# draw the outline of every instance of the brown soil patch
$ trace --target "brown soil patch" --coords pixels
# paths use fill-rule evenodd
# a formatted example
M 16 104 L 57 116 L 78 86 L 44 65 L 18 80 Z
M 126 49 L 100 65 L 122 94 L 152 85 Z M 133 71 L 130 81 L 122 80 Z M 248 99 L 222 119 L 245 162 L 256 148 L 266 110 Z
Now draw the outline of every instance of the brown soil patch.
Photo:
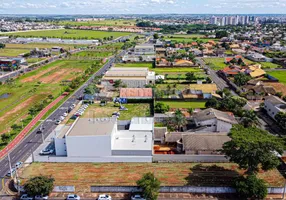
M 272 83 L 268 82 L 270 83 L 264 83 L 265 85 L 275 87 L 273 88 L 277 91 L 275 92 L 282 92 L 284 97 L 286 94 L 286 85 L 285 85 L 281 83 Z
M 77 72 L 82 72 L 82 70 L 78 69 L 70 69 L 64 68 L 66 69 L 62 69 L 58 70 L 51 74 L 51 75 L 40 78 L 39 81 L 43 82 L 44 83 L 58 83 L 65 79 L 65 77 L 70 76 L 68 75 L 74 74 L 74 76 L 75 77 Z M 72 77 L 67 80 L 72 80 L 73 78 L 73 77 Z
M 28 82 L 32 82 L 38 79 L 42 76 L 45 75 L 45 74 L 50 72 L 58 67 L 59 66 L 56 66 L 49 68 L 46 70 L 44 70 L 33 76 L 28 77 L 21 80 L 21 82 L 25 83 Z

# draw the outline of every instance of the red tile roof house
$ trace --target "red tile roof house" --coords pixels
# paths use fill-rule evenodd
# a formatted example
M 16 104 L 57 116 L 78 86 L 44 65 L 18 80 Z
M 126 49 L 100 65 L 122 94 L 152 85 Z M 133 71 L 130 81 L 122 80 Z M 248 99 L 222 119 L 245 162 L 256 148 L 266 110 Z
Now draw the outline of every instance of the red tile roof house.
M 233 57 L 227 57 L 225 58 L 225 62 L 226 64 L 230 63 L 230 61 L 234 59 L 239 60 L 240 58 L 243 59 L 243 57 L 241 55 L 237 55 Z
M 233 66 L 226 67 L 222 70 L 220 71 L 222 72 L 226 75 L 224 76 L 234 76 L 244 71 L 238 66 L 233 65 Z
M 152 99 L 153 97 L 153 93 L 152 88 L 121 88 L 120 91 L 120 98 L 133 99 Z

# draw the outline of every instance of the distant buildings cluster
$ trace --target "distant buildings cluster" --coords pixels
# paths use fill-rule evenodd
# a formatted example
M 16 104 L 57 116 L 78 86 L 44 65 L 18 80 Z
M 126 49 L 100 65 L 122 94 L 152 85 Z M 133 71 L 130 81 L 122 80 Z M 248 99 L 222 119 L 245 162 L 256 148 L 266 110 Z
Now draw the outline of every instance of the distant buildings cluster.
M 237 15 L 235 16 L 222 16 L 216 17 L 218 16 L 212 16 L 210 19 L 210 24 L 213 24 L 221 26 L 230 25 L 247 25 L 249 24 L 258 22 L 258 18 L 253 16 L 241 15 L 242 16 Z

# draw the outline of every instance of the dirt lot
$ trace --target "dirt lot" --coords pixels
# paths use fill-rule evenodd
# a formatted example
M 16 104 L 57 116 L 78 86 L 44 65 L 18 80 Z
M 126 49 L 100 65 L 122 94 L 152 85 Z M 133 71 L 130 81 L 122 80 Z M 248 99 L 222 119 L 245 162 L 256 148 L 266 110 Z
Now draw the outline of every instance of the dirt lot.
M 170 186 L 192 185 L 193 186 L 230 186 L 235 177 L 244 172 L 239 170 L 236 164 L 228 163 L 209 164 L 187 163 L 105 163 L 101 164 L 89 163 L 34 163 L 24 169 L 24 171 L 20 173 L 20 177 L 25 181 L 27 178 L 39 175 L 52 175 L 55 179 L 55 185 L 75 185 L 77 192 L 88 192 L 90 187 L 102 185 L 108 186 L 113 185 L 118 185 L 131 186 L 136 185 L 136 181 L 141 178 L 142 174 L 149 172 L 153 172 L 157 178 L 161 181 L 161 185 Z M 283 186 L 284 182 L 284 179 L 276 169 L 268 172 L 260 172 L 258 176 L 266 181 L 269 186 Z
M 32 82 L 38 79 L 42 76 L 56 69 L 57 68 L 59 67 L 57 66 L 53 66 L 55 67 L 51 67 L 47 69 L 40 72 L 33 76 L 30 76 L 21 80 L 21 82 L 25 83 L 28 82 Z
M 83 71 L 79 69 L 71 69 L 63 68 L 65 69 L 54 70 L 47 76 L 42 77 L 38 80 L 44 83 L 58 83 L 65 79 L 65 77 L 70 76 L 72 74 L 76 75 L 75 74 Z M 70 81 L 71 80 L 75 77 L 69 77 Z
M 273 86 L 277 93 L 278 92 L 282 92 L 284 97 L 286 94 L 286 85 L 282 83 L 262 83 L 269 86 Z

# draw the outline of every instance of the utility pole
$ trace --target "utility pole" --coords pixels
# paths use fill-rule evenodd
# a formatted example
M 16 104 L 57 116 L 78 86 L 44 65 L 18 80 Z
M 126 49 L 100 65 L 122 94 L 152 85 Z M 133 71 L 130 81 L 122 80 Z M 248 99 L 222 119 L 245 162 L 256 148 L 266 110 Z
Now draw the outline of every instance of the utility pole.
M 8 147 L 7 150 L 7 154 L 9 165 L 10 172 L 11 178 L 13 174 L 12 173 L 12 169 L 10 155 Z

